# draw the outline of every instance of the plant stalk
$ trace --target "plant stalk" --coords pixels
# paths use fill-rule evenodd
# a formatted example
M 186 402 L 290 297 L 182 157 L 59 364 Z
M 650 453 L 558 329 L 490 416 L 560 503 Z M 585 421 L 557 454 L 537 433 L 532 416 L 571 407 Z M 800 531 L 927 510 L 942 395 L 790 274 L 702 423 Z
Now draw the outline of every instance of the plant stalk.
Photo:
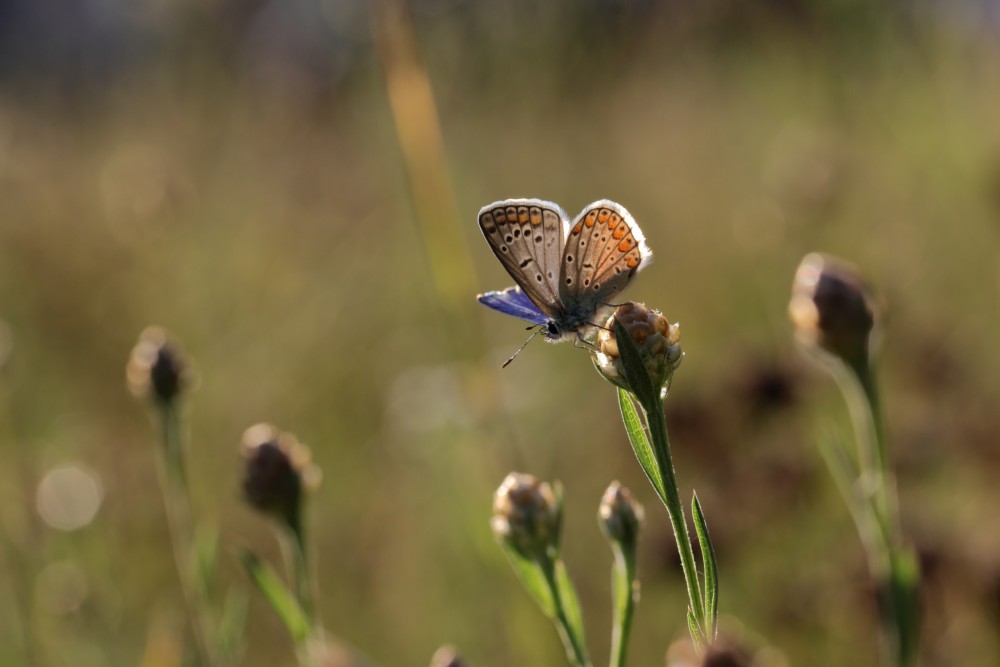
M 615 562 L 612 573 L 612 582 L 614 615 L 610 657 L 610 667 L 624 667 L 626 663 L 626 653 L 636 601 L 635 564 L 635 554 L 630 548 L 628 554 L 617 542 L 612 545 Z
M 542 558 L 538 563 L 542 570 L 547 585 L 552 595 L 554 606 L 554 614 L 553 618 L 559 635 L 562 640 L 568 656 L 575 667 L 591 667 L 582 638 L 577 635 L 568 619 L 556 577 L 556 559 Z
M 179 416 L 174 406 L 164 402 L 158 407 L 161 419 L 164 456 L 161 467 L 161 488 L 163 492 L 170 537 L 180 585 L 200 663 L 207 667 L 220 667 L 220 663 L 209 640 L 211 633 L 211 620 L 208 603 L 200 586 L 196 585 L 193 568 L 192 557 L 194 550 L 194 531 L 187 478 L 184 462 Z
M 873 368 L 867 356 L 845 365 L 850 372 L 838 377 L 840 387 L 849 406 L 854 430 L 859 444 L 859 468 L 863 499 L 867 505 L 875 539 L 864 539 L 873 576 L 880 589 L 885 606 L 881 619 L 891 662 L 899 667 L 910 667 L 916 663 L 919 640 L 919 602 L 917 598 L 919 571 L 912 550 L 905 544 L 898 514 L 898 503 L 893 476 L 889 468 L 887 439 L 885 433 L 880 396 Z
M 705 642 L 709 643 L 714 635 L 709 626 L 711 621 L 706 618 L 694 556 L 684 510 L 680 497 L 673 464 L 662 401 L 658 399 L 641 402 L 646 415 L 654 453 L 663 482 L 666 495 L 665 503 L 672 526 L 685 579 L 691 610 L 699 621 Z

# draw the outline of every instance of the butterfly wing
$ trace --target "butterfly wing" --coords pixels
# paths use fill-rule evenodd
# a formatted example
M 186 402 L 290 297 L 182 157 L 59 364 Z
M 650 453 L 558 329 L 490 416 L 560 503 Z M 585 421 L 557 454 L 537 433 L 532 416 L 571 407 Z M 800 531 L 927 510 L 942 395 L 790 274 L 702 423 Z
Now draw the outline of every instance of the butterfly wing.
M 477 296 L 477 300 L 484 305 L 499 312 L 519 318 L 535 324 L 546 324 L 550 318 L 539 310 L 519 287 L 510 287 L 500 291 L 491 291 Z
M 536 309 L 550 318 L 560 310 L 560 291 L 558 286 L 563 247 L 569 226 L 568 217 L 559 206 L 551 202 L 535 199 L 510 199 L 492 203 L 480 209 L 478 219 L 482 232 L 494 253 Z
M 608 303 L 625 287 L 635 273 L 651 261 L 652 255 L 635 220 L 623 206 L 608 200 L 599 200 L 584 208 L 574 221 L 569 233 L 561 261 L 560 278 L 558 285 L 560 299 L 568 313 L 583 316 L 592 315 L 601 304 Z

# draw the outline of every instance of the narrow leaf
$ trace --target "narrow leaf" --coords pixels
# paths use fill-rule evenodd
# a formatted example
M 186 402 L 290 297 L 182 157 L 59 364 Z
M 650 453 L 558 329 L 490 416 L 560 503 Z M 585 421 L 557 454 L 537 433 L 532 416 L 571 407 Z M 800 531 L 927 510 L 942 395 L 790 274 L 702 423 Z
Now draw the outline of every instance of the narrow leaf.
M 639 350 L 623 325 L 615 318 L 613 325 L 615 336 L 627 382 L 643 407 L 651 405 L 653 401 L 659 401 L 659 388 L 654 386 Z
M 555 563 L 555 581 L 557 589 L 570 632 L 574 635 L 574 640 L 578 647 L 585 647 L 585 639 L 583 619 L 581 610 L 575 588 L 562 561 L 560 560 Z
M 267 601 L 283 623 L 293 639 L 294 643 L 299 644 L 307 639 L 310 633 L 310 627 L 308 619 L 293 595 L 284 584 L 271 566 L 260 560 L 255 554 L 245 549 L 241 554 L 241 560 L 252 582 Z
M 233 664 L 237 663 L 242 647 L 249 597 L 246 591 L 242 588 L 231 587 L 226 594 L 219 623 L 218 639 L 220 654 L 230 659 Z
M 217 528 L 201 526 L 197 531 L 194 540 L 194 558 L 197 571 L 198 583 L 204 595 L 208 596 L 214 588 L 219 542 L 219 534 Z
M 867 509 L 865 500 L 857 490 L 855 484 L 858 474 L 858 470 L 841 442 L 832 435 L 828 434 L 818 440 L 818 447 L 855 523 L 861 539 L 868 549 L 875 548 L 880 528 L 877 519 L 871 516 Z
M 632 398 L 626 390 L 619 388 L 618 393 L 619 405 L 624 425 L 635 455 L 646 475 L 663 502 L 667 502 L 665 488 L 655 456 Z
M 544 614 L 550 618 L 554 618 L 556 614 L 556 604 L 544 573 L 540 566 L 533 560 L 525 557 L 513 547 L 501 541 L 500 546 L 507 557 L 512 568 L 526 590 L 539 606 Z
M 689 632 L 697 654 L 701 654 L 705 644 L 700 627 L 691 608 L 689 606 L 687 613 L 687 621 Z
M 692 503 L 692 512 L 702 555 L 703 565 L 705 576 L 704 591 L 706 610 L 706 630 L 708 641 L 713 641 L 715 637 L 718 614 L 718 570 L 716 557 L 710 537 L 706 520 L 698 497 L 694 493 Z

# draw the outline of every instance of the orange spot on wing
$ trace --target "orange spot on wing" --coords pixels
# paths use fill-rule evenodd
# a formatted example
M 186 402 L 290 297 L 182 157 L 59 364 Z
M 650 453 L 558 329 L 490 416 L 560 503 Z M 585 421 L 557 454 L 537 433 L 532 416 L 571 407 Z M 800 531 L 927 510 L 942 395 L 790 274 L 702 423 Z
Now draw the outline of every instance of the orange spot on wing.
M 626 239 L 621 241 L 618 246 L 618 250 L 623 253 L 628 252 L 631 248 L 630 240 Z
M 597 213 L 593 211 L 588 213 L 585 219 L 585 223 L 587 227 L 593 227 L 597 218 Z
M 540 209 L 536 208 L 531 208 L 529 213 L 530 215 L 530 221 L 532 225 L 536 225 L 541 224 L 542 220 L 542 214 Z
M 637 267 L 639 263 L 639 261 L 633 257 L 629 257 L 626 261 L 627 268 L 633 269 Z
M 493 212 L 493 214 L 497 224 L 501 225 L 506 224 L 507 220 L 504 212 L 502 209 L 498 209 Z
M 518 220 L 520 224 L 526 224 L 529 220 L 529 213 L 527 207 L 520 207 L 517 212 L 518 216 Z
M 606 209 L 602 209 L 598 214 L 598 220 L 602 223 L 606 223 L 610 215 L 610 211 Z
M 582 230 L 583 224 L 582 222 L 578 222 L 573 228 L 571 233 L 574 235 L 578 235 L 580 234 Z
M 623 239 L 627 232 L 626 227 L 623 225 L 614 230 L 612 235 L 614 239 L 619 240 Z
M 618 226 L 621 221 L 621 217 L 616 214 L 612 214 L 608 222 L 608 226 L 610 230 L 614 229 Z

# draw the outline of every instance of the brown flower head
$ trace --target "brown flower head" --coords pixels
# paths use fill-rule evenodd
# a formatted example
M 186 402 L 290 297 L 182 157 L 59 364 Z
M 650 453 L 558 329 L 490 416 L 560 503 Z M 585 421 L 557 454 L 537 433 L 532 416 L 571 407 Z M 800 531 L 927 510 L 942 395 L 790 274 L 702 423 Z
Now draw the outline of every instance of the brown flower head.
M 634 547 L 638 541 L 638 537 L 644 517 L 644 510 L 642 505 L 634 498 L 629 489 L 621 485 L 618 481 L 613 481 L 603 495 L 599 508 L 598 518 L 601 529 L 609 541 L 616 542 L 628 547 Z
M 244 496 L 249 504 L 259 511 L 279 518 L 294 528 L 298 527 L 303 490 L 313 488 L 318 482 L 319 470 L 311 461 L 311 454 L 308 447 L 298 442 L 293 434 L 280 432 L 270 424 L 261 423 L 247 429 L 243 436 L 242 451 L 245 463 L 243 485 Z
M 531 475 L 513 472 L 508 475 L 495 493 L 491 526 L 495 535 L 525 557 L 537 560 L 547 557 L 550 548 L 557 544 L 561 518 L 559 495 L 553 485 L 540 481 Z
M 140 334 L 139 341 L 133 349 L 126 368 L 126 377 L 128 386 L 133 395 L 144 400 L 154 400 L 160 403 L 169 404 L 191 384 L 191 371 L 189 365 L 176 345 L 170 341 L 165 331 L 158 327 L 149 327 Z
M 855 269 L 845 262 L 812 252 L 805 257 L 796 271 L 788 311 L 799 341 L 807 347 L 824 350 L 851 365 L 867 361 L 871 334 L 876 320 L 876 308 L 871 294 Z
M 647 308 L 644 304 L 628 302 L 617 308 L 598 335 L 597 345 L 598 351 L 593 354 L 594 366 L 609 381 L 627 390 L 631 391 L 620 355 L 619 345 L 614 332 L 615 318 L 622 324 L 639 351 L 653 384 L 665 394 L 673 373 L 680 364 L 683 356 L 680 344 L 680 324 L 672 324 L 658 311 Z

